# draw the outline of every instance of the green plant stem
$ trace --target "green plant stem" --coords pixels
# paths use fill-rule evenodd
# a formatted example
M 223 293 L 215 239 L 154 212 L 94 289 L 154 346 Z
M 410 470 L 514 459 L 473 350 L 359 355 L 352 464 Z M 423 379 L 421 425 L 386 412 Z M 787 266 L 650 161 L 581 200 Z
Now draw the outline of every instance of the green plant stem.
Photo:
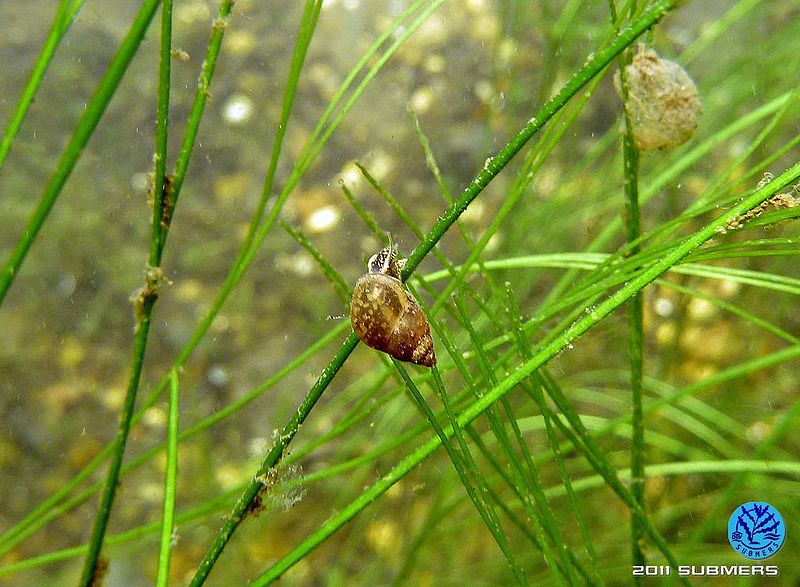
M 169 101 L 171 66 L 172 12 L 172 0 L 163 0 L 162 5 L 161 38 L 159 62 L 159 76 L 156 121 L 156 134 L 154 164 L 152 240 L 148 265 L 153 268 L 160 266 L 164 243 L 168 232 L 168 222 L 167 218 L 171 218 L 174 205 L 173 191 L 165 180 L 168 143 L 169 109 Z
M 592 579 L 598 584 L 602 584 L 597 571 L 597 556 L 590 537 L 590 533 L 583 516 L 572 487 L 572 483 L 552 424 L 553 414 L 544 397 L 539 376 L 533 376 L 524 388 L 533 399 L 540 411 L 546 435 L 550 443 L 552 454 L 561 474 L 562 483 L 581 532 L 589 559 L 589 567 L 594 571 Z M 532 355 L 530 345 L 524 331 L 521 311 L 510 283 L 505 283 L 507 304 L 506 311 L 513 329 L 514 340 L 521 356 L 524 360 L 530 359 Z M 531 469 L 535 466 L 535 459 L 531 458 Z
M 637 502 L 644 509 L 645 494 L 644 479 L 644 425 L 642 413 L 642 385 L 644 354 L 643 311 L 643 294 L 640 290 L 627 302 L 628 340 L 628 354 L 630 374 L 632 421 L 633 430 L 631 448 L 631 490 Z M 634 515 L 631 520 L 633 565 L 645 565 L 645 560 L 641 545 L 644 534 L 640 520 Z M 630 217 L 639 216 L 637 190 L 633 189 L 628 195 L 628 205 Z M 638 238 L 640 222 L 630 221 L 628 235 L 631 240 Z M 626 154 L 626 169 L 630 163 Z M 638 252 L 638 245 L 632 253 Z
M 145 0 L 132 25 L 78 123 L 52 177 L 46 187 L 41 199 L 16 247 L 11 254 L 0 275 L 0 303 L 1 305 L 25 258 L 62 190 L 85 146 L 91 136 L 114 93 L 121 79 L 137 50 L 151 21 L 160 0 Z
M 97 512 L 80 582 L 81 586 L 88 587 L 95 583 L 97 566 L 118 482 L 127 437 L 129 432 L 131 419 L 133 412 L 138 384 L 144 357 L 150 324 L 150 315 L 155 299 L 149 298 L 144 301 L 144 313 L 139 321 L 132 356 L 131 372 L 123 408 L 120 418 L 120 424 L 114 442 L 114 448 L 100 505 Z
M 641 510 L 645 510 L 644 447 L 644 425 L 642 411 L 642 385 L 644 354 L 643 311 L 643 294 L 640 290 L 627 301 L 629 379 L 631 395 L 632 428 L 631 451 L 631 493 Z M 632 62 L 632 49 L 627 49 L 619 58 L 620 83 L 625 123 L 625 132 L 623 138 L 623 173 L 624 181 L 626 238 L 630 246 L 627 256 L 639 254 L 641 248 L 639 243 L 641 236 L 641 210 L 639 200 L 639 152 L 634 142 L 632 125 L 626 107 L 629 97 L 625 67 Z M 632 511 L 631 518 L 631 553 L 633 565 L 645 565 L 646 561 L 642 545 L 645 534 L 642 519 Z
M 334 356 L 329 366 L 323 370 L 320 376 L 287 424 L 281 430 L 268 454 L 251 482 L 241 496 L 228 516 L 210 548 L 199 565 L 189 586 L 195 587 L 203 584 L 217 559 L 233 533 L 249 512 L 256 498 L 268 483 L 269 473 L 282 457 L 286 448 L 293 438 L 297 431 L 338 371 L 355 348 L 358 342 L 357 336 L 352 332 Z
M 523 569 L 516 560 L 511 550 L 496 511 L 486 497 L 489 492 L 485 479 L 480 474 L 470 452 L 462 433 L 455 420 L 451 420 L 452 429 L 458 443 L 458 449 L 450 442 L 424 398 L 403 366 L 396 359 L 392 360 L 408 390 L 413 397 L 417 405 L 431 424 L 445 449 L 469 497 L 504 556 L 515 580 L 521 585 L 528 585 Z M 453 415 L 449 412 L 449 401 L 438 369 L 434 364 L 432 371 L 435 387 L 443 402 L 449 417 Z
M 242 249 L 242 257 L 245 251 L 249 249 L 256 235 L 267 204 L 268 199 L 272 192 L 275 177 L 285 135 L 293 108 L 294 100 L 308 49 L 318 22 L 319 16 L 322 6 L 322 0 L 306 0 L 295 49 L 293 53 L 282 103 L 281 117 L 277 126 L 268 168 L 263 185 L 262 192 L 257 209 L 251 220 L 250 225 Z
M 167 190 L 164 180 L 169 118 L 169 99 L 172 23 L 172 0 L 164 0 L 162 6 L 161 41 L 156 129 L 153 233 L 150 249 L 148 271 L 144 288 L 134 301 L 136 309 L 136 335 L 131 362 L 130 377 L 110 464 L 100 506 L 97 512 L 81 578 L 81 584 L 87 587 L 98 582 L 98 563 L 119 479 L 128 436 L 134 411 L 140 376 L 147 344 L 153 306 L 157 300 L 161 277 L 156 271 L 160 263 L 162 246 L 162 232 L 166 234 L 166 224 L 162 225 L 163 206 Z
M 61 0 L 58 10 L 40 55 L 35 64 L 29 80 L 24 89 L 23 94 L 0 142 L 0 170 L 2 168 L 16 136 L 41 84 L 43 78 L 52 60 L 55 51 L 74 20 L 75 16 L 86 0 Z
M 174 526 L 178 461 L 179 378 L 177 369 L 173 368 L 170 374 L 170 383 L 168 429 L 167 452 L 167 464 L 165 476 L 164 511 L 162 524 L 157 579 L 156 583 L 157 587 L 166 587 L 168 584 L 173 532 Z

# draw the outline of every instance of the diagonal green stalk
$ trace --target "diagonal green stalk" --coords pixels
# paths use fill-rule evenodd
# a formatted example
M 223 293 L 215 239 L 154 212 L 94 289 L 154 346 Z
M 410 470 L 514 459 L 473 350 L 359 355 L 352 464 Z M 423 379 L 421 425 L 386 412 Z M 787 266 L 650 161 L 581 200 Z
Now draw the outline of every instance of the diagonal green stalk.
M 587 83 L 598 74 L 624 49 L 643 33 L 657 22 L 677 4 L 677 0 L 656 0 L 646 12 L 630 26 L 619 33 L 610 44 L 596 52 L 587 62 L 535 116 L 494 156 L 487 159 L 481 172 L 477 175 L 455 203 L 442 215 L 434 227 L 409 256 L 402 275 L 405 281 L 442 237 L 446 231 L 466 209 L 470 203 L 509 162 L 526 143 L 536 133 Z
M 16 276 L 25 258 L 62 190 L 84 148 L 92 134 L 112 97 L 121 79 L 137 50 L 151 21 L 160 0 L 145 0 L 127 34 L 93 96 L 87 105 L 63 154 L 52 177 L 46 187 L 40 201 L 19 241 L 0 274 L 0 303 L 1 305 Z
M 329 367 L 324 370 L 293 416 L 281 430 L 275 443 L 251 482 L 245 490 L 226 519 L 216 538 L 198 567 L 190 584 L 193 587 L 202 585 L 232 534 L 245 518 L 256 498 L 268 483 L 268 474 L 282 457 L 287 444 L 293 437 L 335 375 L 355 348 L 358 342 L 356 335 L 352 332 L 334 356 Z
M 2 168 L 16 136 L 32 103 L 55 52 L 85 1 L 86 0 L 61 0 L 59 7 L 45 43 L 32 71 L 31 76 L 23 91 L 21 98 L 0 142 L 0 170 Z
M 589 83 L 589 87 L 576 101 L 575 107 L 565 116 L 566 110 L 561 110 L 555 122 L 550 126 L 534 148 L 526 155 L 521 172 L 517 176 L 513 186 L 489 226 L 475 244 L 471 246 L 469 255 L 454 279 L 445 286 L 444 292 L 448 294 L 458 286 L 463 283 L 465 274 L 476 263 L 481 263 L 480 257 L 489 242 L 515 208 L 519 199 L 525 195 L 528 187 L 533 180 L 537 171 L 545 163 L 550 152 L 559 144 L 559 140 L 578 116 L 603 77 L 598 75 Z M 441 305 L 447 297 L 443 295 L 431 309 L 432 315 L 436 315 Z
M 166 233 L 166 225 L 162 225 L 163 205 L 167 191 L 164 180 L 168 136 L 170 71 L 172 28 L 172 0 L 163 0 L 162 7 L 161 36 L 155 148 L 155 184 L 153 215 L 153 229 L 146 283 L 134 300 L 137 321 L 130 376 L 105 485 L 95 520 L 81 578 L 81 585 L 87 586 L 95 584 L 99 578 L 99 558 L 119 481 L 125 449 L 133 415 L 140 376 L 147 344 L 153 306 L 157 300 L 161 277 L 159 266 L 161 255 L 162 232 Z

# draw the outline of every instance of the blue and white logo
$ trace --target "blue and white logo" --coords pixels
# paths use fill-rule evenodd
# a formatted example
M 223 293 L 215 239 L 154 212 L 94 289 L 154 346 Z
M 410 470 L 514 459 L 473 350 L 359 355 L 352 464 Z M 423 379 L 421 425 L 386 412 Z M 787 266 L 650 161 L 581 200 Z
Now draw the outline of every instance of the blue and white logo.
M 732 547 L 738 552 L 749 559 L 765 559 L 775 554 L 781 547 L 785 541 L 786 531 L 784 520 L 778 511 L 768 503 L 748 502 L 735 509 L 729 518 L 728 527 L 728 537 Z

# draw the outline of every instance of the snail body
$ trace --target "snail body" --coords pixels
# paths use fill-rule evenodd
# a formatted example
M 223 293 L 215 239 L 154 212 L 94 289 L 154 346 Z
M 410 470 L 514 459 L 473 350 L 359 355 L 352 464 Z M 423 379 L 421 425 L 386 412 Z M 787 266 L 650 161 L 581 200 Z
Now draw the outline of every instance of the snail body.
M 367 346 L 386 353 L 396 359 L 430 367 L 436 363 L 429 323 L 425 314 L 400 279 L 400 274 L 406 261 L 397 259 L 397 253 L 391 246 L 371 257 L 368 263 L 368 272 L 356 282 L 351 304 L 351 324 L 356 334 Z

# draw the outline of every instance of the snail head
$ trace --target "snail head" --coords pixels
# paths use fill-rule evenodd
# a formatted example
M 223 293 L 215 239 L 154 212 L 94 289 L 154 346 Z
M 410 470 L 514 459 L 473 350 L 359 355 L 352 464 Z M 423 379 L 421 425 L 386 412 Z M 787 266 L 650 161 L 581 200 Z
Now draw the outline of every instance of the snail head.
M 384 274 L 399 280 L 401 276 L 402 270 L 406 263 L 406 259 L 400 259 L 397 251 L 394 247 L 392 240 L 390 238 L 389 246 L 384 248 L 369 259 L 367 266 L 369 273 L 377 273 Z

